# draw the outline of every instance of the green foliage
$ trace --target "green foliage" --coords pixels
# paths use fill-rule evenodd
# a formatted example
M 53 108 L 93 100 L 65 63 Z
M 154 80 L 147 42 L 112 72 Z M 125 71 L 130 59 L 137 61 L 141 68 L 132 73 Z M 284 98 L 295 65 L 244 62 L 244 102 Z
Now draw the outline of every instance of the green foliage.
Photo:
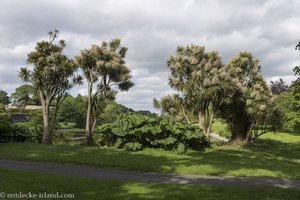
M 101 136 L 97 142 L 101 146 L 116 146 L 120 148 L 124 147 L 125 149 L 138 150 L 145 147 L 156 148 L 160 148 L 168 150 L 174 150 L 179 149 L 180 151 L 190 149 L 198 150 L 204 147 L 207 143 L 205 138 L 199 128 L 195 126 L 184 124 L 177 122 L 171 118 L 163 117 L 155 117 L 143 116 L 135 114 L 122 115 L 118 120 L 112 123 L 102 125 L 97 131 Z M 184 145 L 184 148 L 181 146 Z
M 19 123 L 14 125 L 14 129 L 13 140 L 17 142 L 30 142 L 41 143 L 42 141 L 42 126 L 36 125 L 32 123 L 28 122 L 30 123 Z
M 0 140 L 7 141 L 11 138 L 10 137 L 12 134 L 14 130 L 12 125 L 12 121 L 11 120 L 10 115 L 9 115 L 6 113 L 1 113 L 0 116 Z
M 120 115 L 134 113 L 135 111 L 126 107 L 123 105 L 119 104 L 114 101 L 107 104 L 107 105 L 103 110 L 103 111 L 99 117 L 99 123 L 102 124 L 107 123 L 111 123 L 117 120 L 120 116 Z
M 285 122 L 283 126 L 283 130 L 291 132 L 300 133 L 300 126 L 299 128 L 300 120 L 300 111 L 299 113 L 300 107 L 300 99 L 292 92 L 286 92 L 288 93 L 283 93 L 274 97 L 274 102 L 280 109 L 283 113 L 285 118 Z
M 142 144 L 137 142 L 129 142 L 125 144 L 124 145 L 124 149 L 128 150 L 129 151 L 137 151 L 142 149 Z
M 1 104 L 8 105 L 10 102 L 10 98 L 8 96 L 7 92 L 6 92 L 2 90 L 0 90 L 0 102 Z
M 160 98 L 162 99 L 158 100 L 155 98 L 154 97 L 153 104 L 154 108 L 158 109 L 160 110 L 162 115 L 167 115 L 172 117 L 178 121 L 183 122 L 190 123 L 189 117 L 191 117 L 187 115 L 192 113 L 191 112 L 187 110 L 184 105 L 184 99 L 178 95 L 177 94 L 173 94 L 171 95 L 167 95 Z
M 176 149 L 177 154 L 178 153 L 182 153 L 186 152 L 186 147 L 183 143 L 179 143 Z
M 11 96 L 13 104 L 17 106 L 35 105 L 39 105 L 40 103 L 40 102 L 37 96 L 34 92 L 34 89 L 32 85 L 24 84 L 15 89 L 15 91 Z
M 284 82 L 282 78 L 278 79 L 280 80 L 273 82 L 274 81 L 270 81 L 271 86 L 270 84 L 270 86 L 272 93 L 276 95 L 280 94 L 284 92 L 287 92 L 289 90 L 289 86 Z
M 25 123 L 21 123 L 13 124 L 11 119 L 11 115 L 7 113 L 1 114 L 0 117 L 0 140 L 6 141 L 25 142 L 33 142 L 40 143 L 42 139 L 42 119 L 40 119 L 41 115 L 41 111 L 31 111 L 31 116 L 32 116 L 30 121 Z

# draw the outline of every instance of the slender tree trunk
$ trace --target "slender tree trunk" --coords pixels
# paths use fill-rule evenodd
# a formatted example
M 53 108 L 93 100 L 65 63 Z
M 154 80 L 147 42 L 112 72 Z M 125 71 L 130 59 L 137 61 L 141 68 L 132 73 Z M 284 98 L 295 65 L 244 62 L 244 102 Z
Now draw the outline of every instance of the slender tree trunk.
M 209 121 L 208 126 L 206 131 L 208 132 L 206 133 L 208 138 L 208 141 L 210 141 L 210 134 L 212 126 L 214 116 L 214 112 L 212 110 L 209 117 Z
M 45 144 L 52 144 L 52 137 L 50 129 L 49 117 L 50 109 L 50 105 L 49 100 L 44 100 L 43 98 L 42 103 L 43 119 L 43 138 L 42 143 Z
M 181 107 L 183 116 L 184 116 L 188 124 L 190 124 L 190 121 L 187 115 L 186 114 L 185 110 L 182 104 L 180 105 Z
M 55 110 L 54 108 L 54 113 L 51 124 L 51 135 L 53 135 L 53 133 L 54 133 L 56 129 L 57 117 L 58 111 L 62 102 L 66 99 L 67 95 L 64 94 L 66 93 L 62 93 L 58 95 L 56 101 Z
M 54 113 L 51 124 L 51 135 L 52 133 L 52 136 L 55 131 L 56 127 L 56 124 L 57 120 L 56 122 L 58 110 L 59 108 L 57 107 L 59 107 L 58 103 L 56 103 L 54 111 Z
M 204 128 L 204 116 L 202 112 L 199 112 L 198 115 L 198 120 L 199 120 L 198 124 L 200 129 L 204 130 L 205 126 Z
M 93 119 L 93 120 L 91 128 L 91 132 L 93 133 L 95 129 L 97 124 L 97 120 L 95 116 Z
M 251 124 L 248 129 L 247 133 L 246 142 L 249 143 L 252 139 L 252 132 L 254 125 L 255 124 Z
M 92 105 L 91 106 L 92 102 L 92 83 L 88 83 L 88 104 L 86 120 L 86 130 L 85 143 L 88 145 L 92 145 L 93 141 L 91 127 L 92 115 L 91 117 L 92 113 L 92 107 L 91 109 Z

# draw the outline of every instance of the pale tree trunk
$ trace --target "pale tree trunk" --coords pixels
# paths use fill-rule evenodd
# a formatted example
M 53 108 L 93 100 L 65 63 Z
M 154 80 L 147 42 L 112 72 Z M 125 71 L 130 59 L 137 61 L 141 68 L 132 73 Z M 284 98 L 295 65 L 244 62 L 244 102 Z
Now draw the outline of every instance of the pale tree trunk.
M 94 115 L 93 120 L 91 128 L 91 132 L 93 133 L 96 127 L 97 123 L 97 117 L 95 116 Z
M 180 105 L 181 107 L 182 113 L 186 120 L 189 125 L 190 123 L 190 121 L 187 115 L 186 114 L 185 110 L 183 106 L 184 105 Z
M 249 143 L 252 139 L 252 131 L 254 126 L 255 125 L 251 124 L 248 129 L 247 137 L 246 138 L 246 142 Z
M 200 129 L 204 130 L 205 126 L 204 128 L 204 116 L 202 112 L 200 112 L 198 113 L 198 117 L 199 123 L 198 124 Z
M 212 126 L 214 116 L 214 112 L 212 111 L 210 114 L 209 119 L 208 128 L 207 126 L 206 134 L 208 138 L 208 141 L 210 141 L 210 134 Z
M 44 98 L 41 93 L 42 113 L 43 111 L 43 138 L 42 143 L 45 144 L 52 144 L 52 137 L 50 129 L 49 117 L 50 109 L 50 103 L 48 99 L 44 100 L 46 99 Z
M 88 145 L 92 145 L 93 141 L 91 127 L 92 115 L 91 117 L 92 107 L 91 109 L 92 105 L 91 106 L 92 102 L 92 83 L 88 83 L 88 104 L 86 120 L 86 130 L 85 143 Z
M 214 117 L 214 112 L 212 108 L 211 107 L 209 108 L 204 112 L 206 113 L 200 112 L 198 114 L 199 124 L 199 128 L 203 130 L 204 133 L 207 137 L 209 141 L 210 139 L 210 134 Z

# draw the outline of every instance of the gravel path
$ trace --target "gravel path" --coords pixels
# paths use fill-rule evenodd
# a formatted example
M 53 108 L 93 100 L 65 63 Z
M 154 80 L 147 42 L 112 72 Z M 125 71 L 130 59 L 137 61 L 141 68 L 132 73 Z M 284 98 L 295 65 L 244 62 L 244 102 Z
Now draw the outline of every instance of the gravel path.
M 300 189 L 300 180 L 279 179 L 275 178 L 249 177 L 240 177 L 218 176 L 210 176 L 190 175 L 168 174 L 164 174 L 144 172 L 121 170 L 105 168 L 98 168 L 90 166 L 79 165 L 71 164 L 67 164 L 44 162 L 18 161 L 16 160 L 4 160 L 0 159 L 0 168 L 13 170 L 35 172 L 53 174 L 58 174 L 72 176 L 88 177 L 93 178 L 118 180 L 127 181 L 150 182 L 164 183 L 181 184 L 208 184 L 217 185 L 240 186 L 271 187 L 287 188 L 291 188 Z

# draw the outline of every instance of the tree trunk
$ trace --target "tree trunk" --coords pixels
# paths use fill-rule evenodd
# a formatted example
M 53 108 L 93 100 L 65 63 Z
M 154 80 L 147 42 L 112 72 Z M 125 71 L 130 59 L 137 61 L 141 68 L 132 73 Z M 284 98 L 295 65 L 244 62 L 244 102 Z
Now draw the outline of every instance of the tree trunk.
M 232 135 L 231 136 L 231 140 L 232 140 L 237 143 L 247 143 L 249 138 L 249 133 L 251 125 L 252 124 L 244 121 L 243 123 L 241 119 L 234 119 L 236 120 L 232 120 L 229 124 L 231 131 Z
M 53 133 L 54 133 L 56 129 L 57 117 L 58 111 L 62 102 L 66 99 L 67 95 L 66 96 L 64 91 L 63 93 L 61 93 L 57 96 L 56 101 L 56 103 L 54 113 L 51 124 L 51 135 L 53 135 Z
M 200 129 L 204 130 L 205 129 L 204 124 L 204 116 L 201 111 L 200 113 L 199 111 L 198 116 L 199 123 L 198 124 Z
M 190 124 L 190 121 L 187 115 L 186 114 L 185 110 L 182 104 L 180 105 L 181 107 L 183 116 L 184 116 L 188 124 Z
M 50 104 L 48 100 L 41 100 L 42 102 L 43 119 L 43 138 L 42 143 L 45 144 L 52 144 L 52 137 L 50 129 L 49 118 Z
M 91 114 L 92 108 L 91 109 L 92 99 L 92 83 L 88 83 L 88 104 L 86 120 L 86 130 L 85 143 L 88 145 L 92 145 L 93 141 L 92 133 L 91 128 L 91 121 L 92 121 L 91 117 L 93 116 L 91 116 L 92 112 Z
M 206 132 L 208 139 L 209 143 L 210 141 L 210 134 L 212 126 L 214 116 L 214 112 L 212 110 L 209 117 L 209 121 L 208 126 L 206 131 L 208 132 Z
M 93 117 L 93 120 L 91 128 L 91 132 L 93 133 L 96 127 L 97 123 L 97 118 L 95 117 Z

